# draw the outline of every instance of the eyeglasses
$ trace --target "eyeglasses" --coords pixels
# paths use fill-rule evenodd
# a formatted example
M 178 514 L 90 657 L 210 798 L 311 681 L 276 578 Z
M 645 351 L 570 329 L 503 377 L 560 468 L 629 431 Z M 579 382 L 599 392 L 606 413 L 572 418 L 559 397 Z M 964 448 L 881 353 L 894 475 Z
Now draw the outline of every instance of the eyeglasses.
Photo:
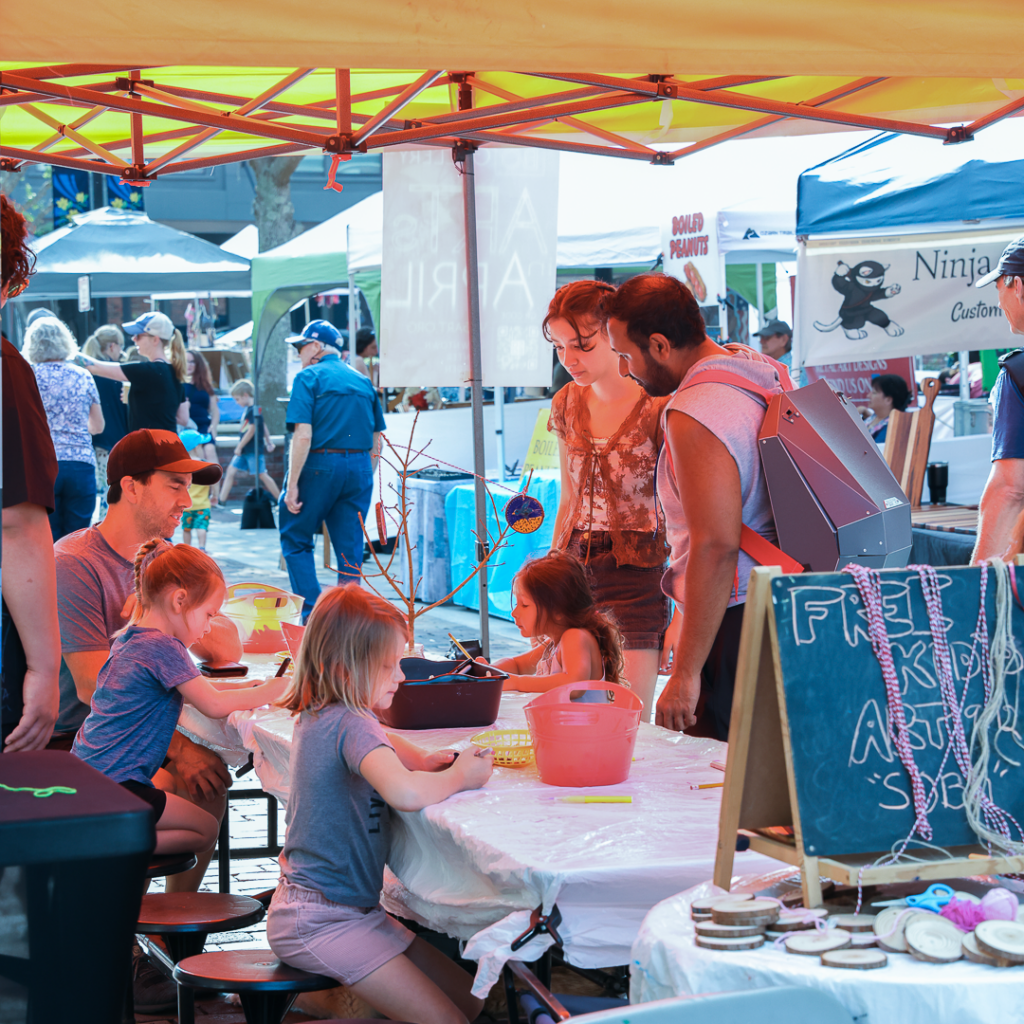
M 1003 275 L 1003 283 L 1004 287 L 1008 288 L 1012 288 L 1017 275 L 1011 275 Z

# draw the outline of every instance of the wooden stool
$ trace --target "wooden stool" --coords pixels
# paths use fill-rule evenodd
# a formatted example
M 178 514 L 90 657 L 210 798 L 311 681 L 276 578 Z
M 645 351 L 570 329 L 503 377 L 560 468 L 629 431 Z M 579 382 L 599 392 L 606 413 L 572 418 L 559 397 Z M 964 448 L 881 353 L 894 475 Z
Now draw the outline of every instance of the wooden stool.
M 154 855 L 150 860 L 145 877 L 149 879 L 177 874 L 190 870 L 197 865 L 197 859 L 194 853 L 189 852 L 173 854 Z
M 179 1024 L 194 1024 L 191 988 L 206 988 L 238 994 L 247 1024 L 281 1024 L 298 993 L 335 987 L 339 983 L 328 977 L 307 972 L 282 963 L 271 950 L 255 950 L 210 952 L 184 959 L 174 968 L 174 980 L 178 983 L 179 999 Z M 187 998 L 181 998 L 187 990 Z
M 245 896 L 205 892 L 193 893 L 162 893 L 146 894 L 142 901 L 136 931 L 143 934 L 163 936 L 171 962 L 176 965 L 180 960 L 202 953 L 207 935 L 212 932 L 222 932 L 242 929 L 261 920 L 265 913 L 263 905 L 256 900 Z

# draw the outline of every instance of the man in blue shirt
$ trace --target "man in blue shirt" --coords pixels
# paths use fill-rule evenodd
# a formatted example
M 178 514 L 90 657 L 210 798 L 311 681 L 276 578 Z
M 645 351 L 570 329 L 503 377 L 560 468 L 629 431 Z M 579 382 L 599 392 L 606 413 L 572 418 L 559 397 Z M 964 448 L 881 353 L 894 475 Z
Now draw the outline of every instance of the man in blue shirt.
M 980 502 L 978 536 L 971 563 L 993 557 L 1002 557 L 1006 552 L 1015 523 L 1024 510 L 1024 395 L 1021 390 L 1024 379 L 1024 353 L 1018 350 L 1000 359 L 1002 366 L 991 395 L 994 412 L 992 448 L 992 469 Z M 996 281 L 999 303 L 1013 334 L 1024 334 L 1024 235 L 1009 244 L 1002 254 L 997 269 L 977 281 L 977 288 Z
M 316 320 L 307 325 L 300 336 L 288 339 L 298 352 L 302 368 L 295 378 L 285 418 L 293 430 L 287 480 L 279 502 L 281 545 L 293 591 L 304 598 L 303 621 L 307 618 L 320 593 L 314 558 L 314 536 L 325 522 L 334 547 L 339 584 L 360 578 L 364 541 L 360 518 L 365 520 L 369 510 L 380 440 L 385 424 L 379 398 L 370 380 L 344 363 L 341 358 L 341 333 L 325 320 Z

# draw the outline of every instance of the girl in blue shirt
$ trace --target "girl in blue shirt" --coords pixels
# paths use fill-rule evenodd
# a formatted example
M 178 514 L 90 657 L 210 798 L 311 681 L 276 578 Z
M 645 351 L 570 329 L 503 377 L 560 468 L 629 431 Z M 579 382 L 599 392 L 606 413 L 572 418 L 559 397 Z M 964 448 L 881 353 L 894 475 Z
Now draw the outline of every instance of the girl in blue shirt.
M 110 657 L 99 672 L 90 712 L 76 738 L 72 753 L 151 804 L 156 817 L 156 853 L 205 852 L 215 844 L 219 824 L 212 815 L 173 793 L 173 778 L 162 768 L 184 699 L 210 718 L 222 718 L 236 710 L 248 710 L 272 702 L 284 691 L 284 678 L 240 690 L 228 683 L 223 690 L 200 675 L 187 649 L 208 633 L 226 594 L 222 573 L 211 557 L 193 547 L 155 539 L 141 545 L 135 560 L 135 608 L 128 626 L 115 636 Z

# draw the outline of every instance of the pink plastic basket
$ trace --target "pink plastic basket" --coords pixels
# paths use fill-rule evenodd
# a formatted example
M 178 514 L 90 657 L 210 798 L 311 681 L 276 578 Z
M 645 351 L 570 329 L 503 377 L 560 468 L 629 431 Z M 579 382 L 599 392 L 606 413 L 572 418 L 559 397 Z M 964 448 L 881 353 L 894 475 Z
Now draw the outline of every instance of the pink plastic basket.
M 565 684 L 542 694 L 526 705 L 525 712 L 534 740 L 539 776 L 545 784 L 567 787 L 588 787 L 614 785 L 628 779 L 642 708 L 642 701 L 629 689 L 619 685 L 597 681 Z M 610 692 L 612 703 L 575 702 L 569 697 L 579 691 Z

